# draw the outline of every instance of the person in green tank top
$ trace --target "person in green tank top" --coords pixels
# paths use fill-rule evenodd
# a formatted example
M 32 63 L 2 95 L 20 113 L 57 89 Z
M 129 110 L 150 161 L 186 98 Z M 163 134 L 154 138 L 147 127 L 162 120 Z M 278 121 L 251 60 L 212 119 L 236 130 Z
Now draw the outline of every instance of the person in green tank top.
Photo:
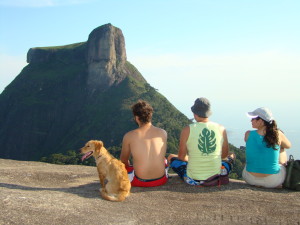
M 224 184 L 229 182 L 228 177 L 228 173 L 230 172 L 235 155 L 231 153 L 229 156 L 229 147 L 226 129 L 220 124 L 210 121 L 209 117 L 212 113 L 210 103 L 208 99 L 202 97 L 196 99 L 193 106 L 191 108 L 196 122 L 184 128 L 181 133 L 179 147 L 178 155 L 172 154 L 168 155 L 168 161 L 172 169 L 187 183 L 193 185 L 218 184 L 210 181 L 219 180 L 219 184 Z M 225 180 L 219 179 L 227 177 Z M 206 185 L 210 187 L 214 185 Z

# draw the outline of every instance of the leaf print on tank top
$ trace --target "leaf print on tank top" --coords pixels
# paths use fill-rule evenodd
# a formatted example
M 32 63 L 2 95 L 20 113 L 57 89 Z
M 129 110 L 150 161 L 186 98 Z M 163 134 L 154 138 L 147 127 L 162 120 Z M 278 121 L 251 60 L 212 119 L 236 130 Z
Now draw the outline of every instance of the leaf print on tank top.
M 206 128 L 205 127 L 199 135 L 198 144 L 198 148 L 202 153 L 204 155 L 208 155 L 212 153 L 216 150 L 216 140 L 215 133 L 212 129 L 210 132 L 210 130 Z

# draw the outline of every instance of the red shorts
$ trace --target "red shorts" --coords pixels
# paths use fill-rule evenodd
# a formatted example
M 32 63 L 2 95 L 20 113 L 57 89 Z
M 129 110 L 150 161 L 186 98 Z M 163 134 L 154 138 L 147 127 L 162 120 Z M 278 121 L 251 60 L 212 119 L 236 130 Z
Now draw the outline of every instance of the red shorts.
M 160 186 L 166 183 L 168 179 L 166 174 L 163 177 L 155 179 L 152 179 L 148 180 L 139 178 L 135 175 L 133 175 L 133 179 L 131 181 L 131 185 L 137 187 L 151 187 Z M 128 173 L 129 174 L 134 172 L 133 166 L 128 166 L 130 167 L 126 167 L 126 169 Z

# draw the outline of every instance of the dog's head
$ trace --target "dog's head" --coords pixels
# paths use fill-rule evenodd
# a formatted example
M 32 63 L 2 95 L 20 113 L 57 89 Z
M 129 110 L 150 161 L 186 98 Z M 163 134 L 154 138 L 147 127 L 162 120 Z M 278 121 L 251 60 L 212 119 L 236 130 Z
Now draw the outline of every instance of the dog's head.
M 95 140 L 91 140 L 87 142 L 84 147 L 81 148 L 80 151 L 81 154 L 84 154 L 81 159 L 82 161 L 92 156 L 96 157 L 95 158 L 99 155 L 100 155 L 101 148 L 103 147 L 103 142 L 101 141 Z

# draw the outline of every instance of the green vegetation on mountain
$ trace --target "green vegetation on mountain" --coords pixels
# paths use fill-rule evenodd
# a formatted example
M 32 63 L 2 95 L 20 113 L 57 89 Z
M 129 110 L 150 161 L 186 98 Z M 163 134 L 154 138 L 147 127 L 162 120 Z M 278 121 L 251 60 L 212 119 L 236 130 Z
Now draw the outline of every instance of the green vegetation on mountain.
M 95 166 L 95 162 L 93 158 L 92 157 L 82 162 L 81 160 L 81 156 L 83 156 L 78 152 L 73 151 L 69 150 L 66 154 L 59 153 L 57 154 L 53 154 L 47 157 L 42 157 L 41 161 L 44 162 L 55 164 L 61 164 L 66 165 L 70 164 L 75 165 L 84 165 Z M 229 176 L 230 178 L 235 179 L 242 179 L 242 172 L 245 165 L 245 151 L 241 150 L 230 144 L 230 151 L 235 153 L 236 155 L 236 159 L 233 165 L 233 168 Z M 119 158 L 121 149 L 121 146 L 115 146 L 108 148 L 109 152 L 115 156 L 117 158 Z M 169 171 L 172 173 L 172 170 Z
M 16 78 L 0 95 L 0 116 L 2 120 L 0 124 L 0 143 L 3 149 L 0 153 L 0 157 L 22 160 L 39 160 L 43 157 L 48 157 L 54 154 L 66 154 L 69 150 L 76 151 L 91 139 L 98 139 L 103 141 L 106 147 L 115 149 L 114 155 L 118 155 L 123 136 L 128 131 L 136 128 L 131 111 L 131 106 L 139 99 L 143 99 L 149 102 L 154 108 L 153 124 L 167 130 L 169 134 L 168 152 L 176 152 L 180 131 L 190 121 L 180 112 L 163 96 L 152 87 L 146 81 L 136 68 L 126 60 L 123 36 L 120 30 L 110 25 L 105 25 L 94 30 L 91 34 L 88 41 L 80 43 L 64 46 L 31 48 L 26 56 L 29 63 Z
M 27 148 L 23 152 L 17 151 L 13 152 L 7 145 L 6 155 L 3 151 L 0 157 L 30 160 L 37 160 L 52 153 L 63 153 L 71 149 L 75 150 L 82 146 L 85 142 L 91 139 L 102 139 L 107 147 L 119 146 L 123 136 L 127 131 L 136 128 L 130 108 L 139 98 L 150 102 L 154 108 L 153 124 L 167 130 L 169 134 L 168 152 L 175 152 L 178 141 L 180 130 L 190 121 L 152 87 L 148 83 L 137 80 L 129 76 L 118 85 L 111 88 L 104 92 L 99 91 L 90 96 L 85 92 L 84 79 L 85 63 L 66 66 L 59 62 L 35 64 L 29 64 L 16 79 L 1 95 L 1 116 L 9 126 L 2 127 L 0 141 L 5 144 L 8 138 L 14 139 L 12 136 L 8 137 L 8 133 L 14 133 L 20 143 L 27 143 Z M 28 144 L 28 137 L 31 141 Z
M 153 124 L 164 129 L 168 132 L 168 153 L 177 153 L 178 142 L 181 129 L 190 123 L 189 119 L 175 108 L 169 101 L 147 82 L 137 69 L 126 59 L 125 41 L 121 30 L 109 24 L 97 28 L 90 33 L 88 41 L 64 46 L 30 48 L 26 57 L 28 64 L 15 79 L 0 95 L 0 144 L 2 148 L 0 152 L 0 157 L 19 160 L 40 160 L 53 163 L 66 164 L 81 164 L 80 157 L 77 152 L 88 140 L 95 139 L 102 140 L 107 148 L 117 157 L 119 157 L 123 135 L 128 131 L 136 128 L 131 111 L 131 107 L 139 98 L 147 101 L 154 107 Z M 236 176 L 240 176 L 239 170 L 241 162 L 236 168 Z

